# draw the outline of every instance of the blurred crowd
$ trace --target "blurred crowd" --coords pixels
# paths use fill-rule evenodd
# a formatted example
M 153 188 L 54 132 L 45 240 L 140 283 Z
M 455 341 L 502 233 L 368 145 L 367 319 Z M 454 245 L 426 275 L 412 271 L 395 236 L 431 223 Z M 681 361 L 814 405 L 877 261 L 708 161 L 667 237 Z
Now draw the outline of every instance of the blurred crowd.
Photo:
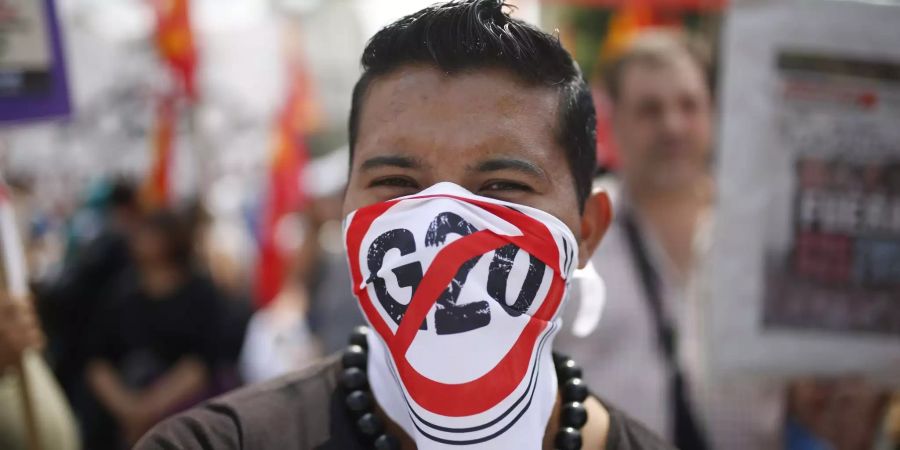
M 119 177 L 100 181 L 79 209 L 61 217 L 27 209 L 28 180 L 12 178 L 10 184 L 18 201 L 31 269 L 33 297 L 20 309 L 1 316 L 5 338 L 16 339 L 4 355 L 4 366 L 15 360 L 15 349 L 44 346 L 47 362 L 76 417 L 84 449 L 126 448 L 160 419 L 241 384 L 265 380 L 298 369 L 339 348 L 352 328 L 362 322 L 351 294 L 340 242 L 340 189 L 310 200 L 302 213 L 297 213 L 281 225 L 294 230 L 278 240 L 286 274 L 278 294 L 263 308 L 256 308 L 249 281 L 255 276 L 235 254 L 227 224 L 213 224 L 199 202 L 184 202 L 168 208 L 146 208 L 137 181 Z M 19 320 L 26 333 L 8 327 Z M 22 304 L 4 299 L 4 307 Z M 249 223 L 237 229 L 249 233 Z
M 298 370 L 343 347 L 352 328 L 363 322 L 350 289 L 341 236 L 341 207 L 348 155 L 339 151 L 308 162 L 303 174 L 307 197 L 302 207 L 280 220 L 274 237 L 284 276 L 277 294 L 266 303 L 257 298 L 255 265 L 248 262 L 257 245 L 261 225 L 251 211 L 224 217 L 210 215 L 203 200 L 182 200 L 163 207 L 148 207 L 142 180 L 122 175 L 96 180 L 77 206 L 44 211 L 29 200 L 34 184 L 26 174 L 4 173 L 26 246 L 32 297 L 12 300 L 4 288 L 0 306 L 0 396 L 17 402 L 11 374 L 23 359 L 39 394 L 34 400 L 43 448 L 125 449 L 161 419 L 228 390 Z M 676 33 L 646 33 L 606 67 L 595 83 L 609 114 L 612 139 L 618 150 L 618 164 L 598 170 L 596 185 L 612 192 L 616 218 L 592 262 L 606 284 L 607 303 L 595 332 L 582 337 L 566 326 L 557 340 L 557 349 L 582 363 L 588 383 L 596 393 L 686 449 L 900 449 L 900 397 L 856 379 L 800 380 L 790 383 L 754 379 L 723 382 L 707 378 L 702 347 L 704 287 L 701 271 L 713 226 L 710 214 L 716 195 L 712 166 L 715 102 L 709 54 Z M 0 413 L 0 448 L 17 448 L 17 432 L 3 417 L 16 414 L 4 404 Z M 571 324 L 577 309 L 571 307 L 565 320 Z M 43 349 L 43 360 L 28 349 Z

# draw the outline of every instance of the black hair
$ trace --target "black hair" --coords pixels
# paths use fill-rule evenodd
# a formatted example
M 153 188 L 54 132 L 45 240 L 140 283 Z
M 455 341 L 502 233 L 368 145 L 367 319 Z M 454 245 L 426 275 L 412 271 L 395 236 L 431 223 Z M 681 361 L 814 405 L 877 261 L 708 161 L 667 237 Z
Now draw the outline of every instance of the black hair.
M 123 208 L 138 209 L 138 196 L 133 182 L 127 178 L 121 177 L 114 179 L 109 189 L 108 196 L 108 201 L 109 207 L 114 209 L 119 208 Z
M 368 86 L 374 78 L 411 64 L 429 64 L 451 74 L 470 69 L 487 68 L 502 68 L 528 84 L 557 88 L 560 94 L 557 139 L 564 149 L 575 183 L 578 203 L 581 209 L 590 193 L 592 179 L 596 169 L 596 115 L 590 91 L 577 64 L 556 38 L 521 20 L 511 18 L 507 11 L 511 7 L 501 0 L 464 0 L 437 4 L 402 18 L 376 33 L 367 44 L 361 59 L 363 73 L 354 88 L 349 123 L 349 144 L 351 161 L 357 136 L 362 105 Z
M 166 209 L 160 209 L 149 213 L 143 217 L 140 224 L 141 230 L 158 234 L 164 239 L 166 257 L 170 263 L 182 268 L 188 268 L 193 263 L 193 245 L 190 226 L 186 217 L 174 211 Z

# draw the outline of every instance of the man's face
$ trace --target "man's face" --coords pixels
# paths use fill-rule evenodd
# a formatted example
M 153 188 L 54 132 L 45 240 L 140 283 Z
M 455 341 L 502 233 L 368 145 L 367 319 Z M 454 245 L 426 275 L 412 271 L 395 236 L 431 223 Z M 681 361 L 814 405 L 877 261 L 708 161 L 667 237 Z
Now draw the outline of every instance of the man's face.
M 576 237 L 580 236 L 580 217 L 574 182 L 563 149 L 556 140 L 558 92 L 552 89 L 529 86 L 501 70 L 479 70 L 449 75 L 429 66 L 406 67 L 374 80 L 369 86 L 361 111 L 350 176 L 343 208 L 344 215 L 361 207 L 418 192 L 438 182 L 453 182 L 476 194 L 538 208 L 555 216 L 568 225 Z
M 674 56 L 663 62 L 634 61 L 626 66 L 621 75 L 619 96 L 614 105 L 614 128 L 617 142 L 621 151 L 622 170 L 631 181 L 656 188 L 677 189 L 706 171 L 707 162 L 711 144 L 711 100 L 703 73 L 688 56 Z

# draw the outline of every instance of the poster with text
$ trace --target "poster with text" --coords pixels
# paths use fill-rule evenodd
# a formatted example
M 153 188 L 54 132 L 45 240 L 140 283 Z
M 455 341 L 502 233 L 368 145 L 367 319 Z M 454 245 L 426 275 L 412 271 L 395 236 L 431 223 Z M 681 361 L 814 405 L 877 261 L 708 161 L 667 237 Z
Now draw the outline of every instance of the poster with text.
M 895 334 L 900 340 L 900 131 L 900 59 L 864 57 L 793 49 L 780 51 L 776 60 L 778 102 L 776 112 L 784 150 L 793 155 L 792 230 L 786 251 L 774 251 L 768 256 L 763 324 L 768 328 L 804 329 L 851 333 Z
M 64 116 L 71 112 L 63 56 L 60 43 L 60 31 L 53 0 L 0 0 L 0 122 L 14 122 Z
M 719 187 L 715 237 L 707 266 L 710 282 L 708 347 L 712 368 L 727 374 L 757 374 L 776 377 L 861 375 L 889 383 L 900 383 L 900 46 L 900 26 L 900 6 L 853 2 L 752 2 L 736 3 L 729 14 L 723 49 L 720 150 L 717 180 Z

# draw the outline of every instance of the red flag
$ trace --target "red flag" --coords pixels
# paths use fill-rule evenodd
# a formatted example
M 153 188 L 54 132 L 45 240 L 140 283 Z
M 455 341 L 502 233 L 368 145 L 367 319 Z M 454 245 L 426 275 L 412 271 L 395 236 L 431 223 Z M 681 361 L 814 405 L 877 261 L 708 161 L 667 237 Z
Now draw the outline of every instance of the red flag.
M 625 3 L 617 10 L 610 19 L 607 33 L 601 48 L 600 59 L 604 60 L 613 58 L 623 51 L 640 32 L 649 27 L 659 24 L 651 7 L 643 2 Z
M 185 94 L 191 99 L 196 99 L 195 72 L 197 61 L 197 55 L 191 27 L 189 9 L 189 0 L 153 0 L 157 18 L 156 43 L 160 55 L 177 77 Z
M 156 124 L 152 138 L 152 161 L 148 175 L 145 180 L 142 193 L 145 205 L 151 209 L 163 207 L 169 204 L 171 193 L 170 181 L 172 166 L 175 131 L 177 123 L 177 112 L 175 106 L 175 97 L 168 95 L 161 98 L 156 111 Z
M 260 249 L 256 285 L 256 301 L 258 307 L 264 307 L 275 297 L 281 288 L 287 267 L 283 252 L 279 247 L 276 237 L 279 224 L 286 216 L 303 208 L 306 201 L 305 193 L 301 189 L 301 176 L 309 155 L 303 138 L 313 125 L 314 116 L 308 82 L 304 72 L 297 67 L 292 73 L 292 82 L 287 100 L 279 116 L 274 133 L 267 200 L 263 208 L 260 232 Z

